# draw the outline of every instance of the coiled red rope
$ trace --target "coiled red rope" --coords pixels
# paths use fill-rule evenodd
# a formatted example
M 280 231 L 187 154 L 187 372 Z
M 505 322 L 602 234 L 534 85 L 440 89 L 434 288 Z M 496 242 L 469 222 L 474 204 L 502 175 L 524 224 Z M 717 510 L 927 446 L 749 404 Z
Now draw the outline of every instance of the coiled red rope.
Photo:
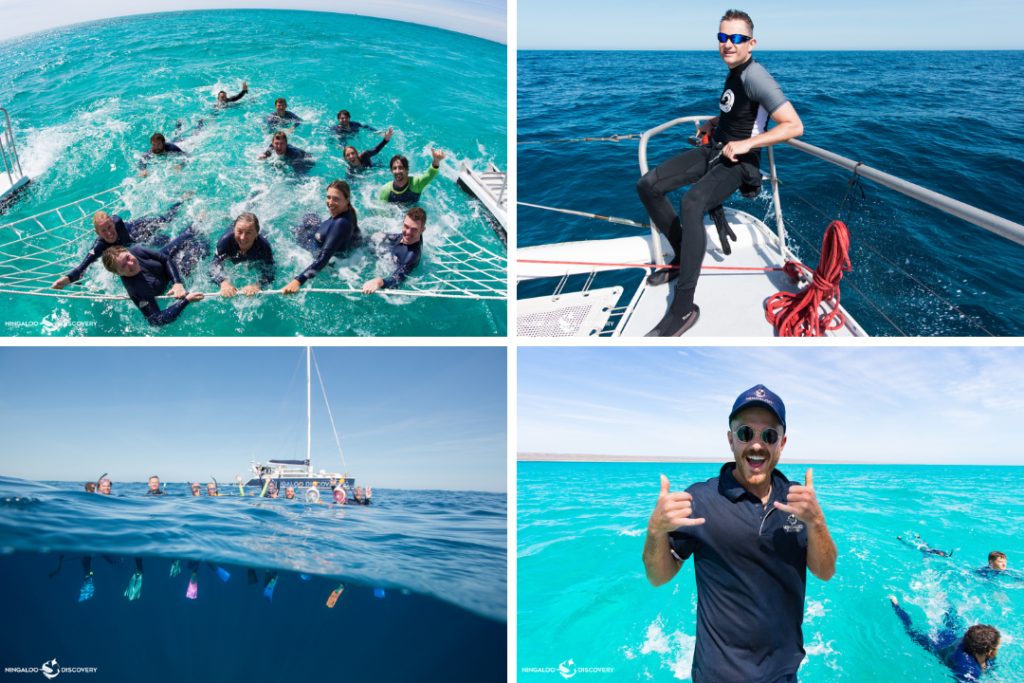
M 836 220 L 828 226 L 823 240 L 821 259 L 813 274 L 813 280 L 804 290 L 796 294 L 781 292 L 770 297 L 766 303 L 765 316 L 781 337 L 820 337 L 827 331 L 840 329 L 845 323 L 845 318 L 839 309 L 840 295 L 839 286 L 843 272 L 849 272 L 852 268 L 848 255 L 850 236 L 847 228 L 843 222 Z M 810 269 L 794 261 L 788 261 L 783 270 L 796 280 L 800 275 L 800 268 Z M 834 300 L 833 311 L 819 313 L 821 302 Z

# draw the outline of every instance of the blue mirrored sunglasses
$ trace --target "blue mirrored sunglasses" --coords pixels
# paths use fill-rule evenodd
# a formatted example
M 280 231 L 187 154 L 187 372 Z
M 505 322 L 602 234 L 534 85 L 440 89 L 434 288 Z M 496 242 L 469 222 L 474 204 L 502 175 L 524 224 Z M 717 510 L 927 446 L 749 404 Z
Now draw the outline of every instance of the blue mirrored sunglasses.
M 740 44 L 753 39 L 752 37 L 739 34 L 728 35 L 723 33 L 718 33 L 717 36 L 720 43 L 724 43 L 730 40 L 734 44 Z

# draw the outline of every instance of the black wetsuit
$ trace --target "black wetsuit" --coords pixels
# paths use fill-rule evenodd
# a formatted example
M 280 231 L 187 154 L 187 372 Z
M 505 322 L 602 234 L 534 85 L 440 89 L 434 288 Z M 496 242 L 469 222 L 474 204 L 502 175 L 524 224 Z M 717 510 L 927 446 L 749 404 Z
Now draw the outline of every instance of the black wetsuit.
M 165 495 L 164 491 L 159 489 L 157 490 L 148 490 L 146 494 L 147 495 Z
M 222 102 L 218 99 L 213 106 L 216 108 L 222 108 L 226 107 L 228 103 L 232 103 L 238 101 L 247 94 L 247 89 L 244 89 L 237 94 L 233 96 L 226 96 L 226 100 Z
M 387 248 L 390 257 L 397 267 L 393 274 L 384 280 L 384 288 L 394 289 L 401 285 L 404 280 L 420 261 L 423 240 L 421 239 L 412 244 L 405 244 L 401 242 L 403 236 L 399 234 L 385 234 L 381 244 L 382 250 Z
M 107 248 L 117 245 L 129 247 L 136 243 L 149 243 L 152 247 L 156 242 L 166 241 L 166 236 L 159 236 L 165 238 L 161 241 L 155 233 L 165 224 L 173 220 L 183 202 L 179 202 L 171 206 L 163 215 L 125 222 L 117 215 L 110 216 L 114 224 L 117 237 L 114 243 L 108 243 L 98 236 L 92 247 L 81 264 L 66 275 L 72 283 L 77 282 L 92 263 L 99 259 Z
M 197 235 L 192 225 L 159 251 L 139 246 L 133 246 L 128 249 L 138 260 L 141 271 L 133 276 L 121 276 L 121 281 L 132 300 L 151 324 L 162 325 L 172 322 L 189 303 L 184 297 L 161 312 L 156 297 L 164 294 L 171 283 L 178 284 L 208 252 L 208 246 L 203 238 Z
M 342 124 L 337 124 L 331 127 L 331 132 L 339 136 L 344 137 L 348 135 L 356 134 L 361 129 L 365 129 L 377 132 L 377 130 L 371 126 L 350 120 L 350 121 L 347 127 L 340 126 Z
M 375 148 L 359 153 L 359 159 L 362 165 L 362 167 L 349 166 L 349 171 L 355 173 L 363 170 L 366 168 L 372 168 L 373 164 L 370 159 L 380 152 L 388 142 L 388 139 L 382 139 Z
M 180 154 L 187 157 L 186 153 L 176 145 L 168 142 L 164 146 L 164 152 L 160 153 L 153 152 L 152 149 L 146 151 L 142 156 L 139 163 L 140 169 L 145 170 L 146 168 L 146 160 L 156 156 L 164 156 L 170 154 Z
M 276 111 L 270 114 L 266 120 L 266 124 L 269 131 L 273 132 L 275 128 L 289 126 L 288 121 L 294 121 L 295 123 L 294 128 L 297 129 L 302 121 L 299 117 L 290 111 L 286 111 L 283 116 L 278 115 Z
M 310 213 L 305 215 L 301 224 L 293 229 L 296 239 L 301 246 L 311 250 L 320 249 L 319 255 L 311 265 L 295 278 L 302 284 L 314 277 L 327 265 L 336 252 L 346 249 L 359 235 L 355 213 L 351 206 L 346 212 L 337 217 L 331 217 L 321 222 L 317 215 Z
M 958 681 L 978 681 L 984 671 L 976 659 L 964 651 L 962 636 L 958 635 L 964 629 L 954 608 L 943 614 L 943 628 L 933 637 L 921 631 L 914 626 L 909 615 L 898 604 L 893 604 L 893 608 L 911 639 L 937 657 L 951 670 Z M 991 666 L 995 664 L 995 658 L 986 663 Z
M 266 151 L 270 157 L 279 157 L 284 158 L 290 161 L 309 159 L 310 155 L 303 150 L 288 144 L 285 153 L 278 155 L 274 150 L 273 145 L 269 146 Z
M 666 236 L 676 255 L 671 263 L 680 267 L 672 309 L 679 316 L 687 316 L 692 309 L 693 298 L 706 248 L 706 235 L 702 218 L 709 209 L 720 205 L 742 186 L 760 184 L 760 150 L 753 150 L 731 161 L 721 154 L 721 147 L 731 141 L 748 139 L 765 132 L 768 117 L 788 101 L 776 82 L 760 64 L 752 58 L 729 71 L 720 100 L 720 117 L 711 144 L 687 151 L 660 164 L 643 176 L 637 184 L 637 192 L 655 227 Z M 675 190 L 693 184 L 681 200 L 678 214 L 666 195 Z
M 231 228 L 218 240 L 215 256 L 210 266 L 209 273 L 211 278 L 215 283 L 219 284 L 228 279 L 223 270 L 223 264 L 227 261 L 232 263 L 249 262 L 254 262 L 258 268 L 260 273 L 259 284 L 262 290 L 273 284 L 276 270 L 272 250 L 268 241 L 262 235 L 257 235 L 253 246 L 243 254 Z

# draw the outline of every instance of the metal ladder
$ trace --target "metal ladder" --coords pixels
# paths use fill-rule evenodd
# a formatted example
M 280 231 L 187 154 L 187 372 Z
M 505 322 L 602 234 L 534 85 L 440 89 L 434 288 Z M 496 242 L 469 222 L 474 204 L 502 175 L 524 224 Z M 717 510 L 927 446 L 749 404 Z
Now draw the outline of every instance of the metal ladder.
M 15 144 L 12 125 L 6 108 L 0 108 L 3 115 L 5 126 L 4 130 L 0 134 L 0 156 L 2 156 L 7 178 L 7 189 L 13 188 L 17 182 L 23 178 L 24 174 L 21 167 Z

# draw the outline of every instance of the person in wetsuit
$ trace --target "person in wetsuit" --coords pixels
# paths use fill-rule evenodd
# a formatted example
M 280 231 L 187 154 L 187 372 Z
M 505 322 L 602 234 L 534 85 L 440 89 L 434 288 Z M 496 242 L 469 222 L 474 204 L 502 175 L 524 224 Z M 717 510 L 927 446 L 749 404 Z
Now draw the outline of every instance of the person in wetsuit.
M 243 81 L 242 90 L 237 94 L 229 97 L 225 91 L 219 91 L 217 97 L 217 101 L 214 106 L 217 108 L 224 108 L 230 103 L 236 102 L 246 95 L 248 90 L 247 86 L 247 82 Z
M 380 200 L 389 203 L 401 203 L 410 204 L 418 201 L 422 192 L 438 174 L 440 162 L 446 157 L 444 151 L 431 148 L 433 161 L 427 172 L 419 176 L 409 178 L 409 162 L 407 158 L 401 155 L 396 155 L 391 159 L 390 168 L 393 174 L 393 180 L 382 187 L 378 195 Z
M 992 551 L 988 557 L 988 565 L 986 566 L 974 569 L 975 573 L 985 578 L 1006 577 L 1016 580 L 1018 582 L 1024 582 L 1024 576 L 1018 571 L 1007 569 L 1007 556 L 1003 553 L 999 551 Z
M 283 289 L 283 294 L 295 294 L 307 280 L 316 276 L 330 261 L 336 252 L 344 250 L 359 237 L 358 220 L 355 208 L 350 201 L 351 189 L 345 181 L 335 180 L 329 184 L 326 195 L 326 202 L 331 216 L 321 222 L 316 214 L 308 213 L 302 218 L 302 223 L 293 229 L 296 240 L 300 245 L 311 250 L 319 248 L 319 254 L 313 263 L 300 274 Z
M 943 614 L 943 627 L 936 636 L 932 637 L 916 628 L 907 612 L 900 607 L 896 596 L 889 596 L 893 608 L 911 639 L 941 660 L 953 673 L 958 681 L 977 681 L 985 671 L 994 666 L 1001 639 L 1000 632 L 994 626 L 983 624 L 973 625 L 960 635 L 963 626 L 953 606 Z
M 357 133 L 361 129 L 366 129 L 376 132 L 380 132 L 371 126 L 357 122 L 351 120 L 350 112 L 346 110 L 340 110 L 337 115 L 337 125 L 331 127 L 331 132 L 343 138 L 349 135 Z
M 98 482 L 98 492 L 103 495 L 111 495 L 112 481 L 108 478 L 101 478 Z
M 910 541 L 899 536 L 895 537 L 906 545 L 919 551 L 925 554 L 933 554 L 942 557 L 951 557 L 954 551 L 947 552 L 929 547 L 927 543 L 920 539 L 919 535 L 915 535 L 914 540 Z
M 223 234 L 217 244 L 215 255 L 209 270 L 211 279 L 220 285 L 221 296 L 228 298 L 234 297 L 238 291 L 232 284 L 224 272 L 223 264 L 228 261 L 232 263 L 253 262 L 258 268 L 260 275 L 257 283 L 248 285 L 242 288 L 242 293 L 250 297 L 273 284 L 276 271 L 272 250 L 268 241 L 259 234 L 260 226 L 258 218 L 253 213 L 245 212 L 236 218 L 232 228 Z
M 155 156 L 166 156 L 170 154 L 179 154 L 183 156 L 188 156 L 183 150 L 173 143 L 168 143 L 162 133 L 157 132 L 150 137 L 151 148 L 142 155 L 139 164 L 142 176 L 145 177 L 148 173 L 146 161 Z M 179 165 L 176 170 L 181 170 Z
M 103 211 L 96 212 L 93 217 L 94 232 L 98 235 L 96 240 L 83 261 L 75 268 L 52 285 L 53 289 L 60 290 L 72 283 L 77 282 L 92 263 L 101 258 L 104 251 L 112 245 L 131 246 L 137 242 L 153 245 L 166 240 L 157 235 L 157 231 L 173 220 L 181 205 L 194 193 L 190 191 L 183 196 L 181 201 L 174 204 L 164 213 L 155 217 L 146 217 L 126 222 L 116 214 L 112 216 Z
M 103 254 L 103 265 L 110 272 L 120 276 L 122 283 L 132 300 L 151 324 L 158 326 L 173 322 L 189 303 L 204 299 L 201 292 L 187 293 L 182 282 L 182 277 L 187 277 L 198 262 L 208 254 L 208 245 L 203 237 L 196 233 L 194 223 L 163 248 L 155 250 L 140 246 L 124 247 L 119 245 L 110 247 Z M 163 295 L 171 282 L 170 294 L 180 300 L 161 312 L 156 297 Z
M 160 484 L 159 477 L 154 475 L 155 476 L 150 477 L 148 481 L 149 490 L 146 493 L 146 495 L 164 495 L 164 491 L 160 489 Z
M 258 159 L 265 159 L 269 157 L 273 154 L 292 162 L 302 160 L 306 160 L 310 159 L 310 155 L 305 151 L 288 144 L 287 136 L 283 131 L 278 131 L 274 136 L 271 144 L 263 154 L 258 157 Z
M 366 488 L 365 495 L 364 492 L 363 487 L 356 487 L 353 494 L 353 498 L 345 504 L 360 505 L 371 505 L 372 503 L 370 499 L 373 490 L 369 487 Z
M 287 110 L 287 103 L 284 97 L 275 100 L 275 111 L 270 114 L 266 120 L 266 125 L 269 132 L 274 132 L 275 128 L 286 126 L 288 121 L 295 121 L 294 125 L 285 132 L 294 132 L 303 121 L 297 115 Z
M 354 172 L 373 167 L 371 158 L 379 153 L 392 137 L 393 128 L 389 126 L 382 139 L 374 149 L 360 152 L 353 146 L 345 146 L 343 154 L 344 158 L 349 165 L 349 171 Z
M 422 237 L 427 219 L 425 210 L 420 207 L 413 207 L 407 211 L 403 222 L 401 234 L 384 234 L 379 243 L 381 250 L 385 250 L 393 262 L 397 264 L 396 270 L 386 279 L 378 277 L 370 280 L 362 286 L 361 293 L 371 294 L 382 288 L 393 289 L 399 286 L 418 263 L 421 255 Z
M 201 492 L 202 488 L 200 483 L 192 483 L 190 486 L 191 495 L 195 497 L 201 496 Z
M 700 310 L 693 302 L 706 245 L 703 217 L 708 210 L 720 205 L 742 186 L 760 185 L 760 147 L 779 144 L 803 134 L 802 121 L 776 82 L 751 55 L 756 42 L 753 36 L 753 23 L 747 14 L 730 9 L 722 18 L 718 35 L 720 56 L 730 70 L 719 103 L 721 114 L 703 123 L 697 137 L 709 136 L 709 143 L 675 156 L 649 171 L 637 183 L 637 192 L 655 227 L 667 238 L 676 254 L 669 265 L 679 267 L 659 269 L 648 277 L 648 285 L 660 285 L 678 277 L 671 306 L 657 326 L 645 336 L 680 336 L 697 322 Z M 667 194 L 687 185 L 693 185 L 683 196 L 677 214 Z M 771 131 L 767 130 L 768 117 L 777 124 Z

